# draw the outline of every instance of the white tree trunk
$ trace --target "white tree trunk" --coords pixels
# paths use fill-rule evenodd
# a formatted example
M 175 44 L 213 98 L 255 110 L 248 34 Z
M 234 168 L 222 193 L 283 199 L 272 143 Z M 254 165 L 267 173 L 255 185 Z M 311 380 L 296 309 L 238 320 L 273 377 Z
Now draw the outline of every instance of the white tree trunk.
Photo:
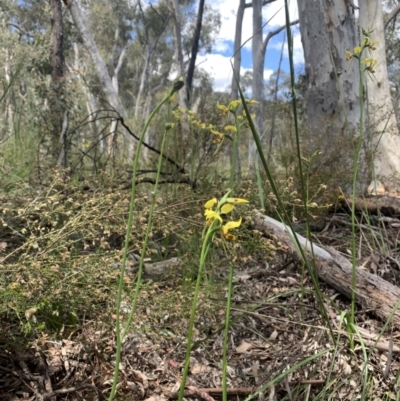
M 88 121 L 91 128 L 93 134 L 93 138 L 92 142 L 97 146 L 101 154 L 105 153 L 106 147 L 106 138 L 99 137 L 99 132 L 102 130 L 99 126 L 99 122 L 97 119 L 97 110 L 99 110 L 96 100 L 94 96 L 90 91 L 88 87 L 82 78 L 82 71 L 87 67 L 82 65 L 81 64 L 79 53 L 79 46 L 75 41 L 73 44 L 74 55 L 74 59 L 73 68 L 66 64 L 68 69 L 70 73 L 74 75 L 77 81 L 81 84 L 82 90 L 86 97 L 86 107 L 88 115 Z
M 386 60 L 386 54 L 384 34 L 384 26 L 381 1 L 375 0 L 364 0 L 359 2 L 360 8 L 359 21 L 360 27 L 367 31 L 373 30 L 371 37 L 372 41 L 379 41 L 371 56 L 379 62 L 374 68 L 375 72 L 372 78 L 366 76 L 366 84 L 368 96 L 368 114 L 370 126 L 372 133 L 372 144 L 376 152 L 374 159 L 373 181 L 367 190 L 371 193 L 376 193 L 381 194 L 387 192 L 393 195 L 400 195 L 400 138 L 396 118 L 391 99 Z
M 171 0 L 170 4 L 171 14 L 173 19 L 175 39 L 174 47 L 175 51 L 175 58 L 178 65 L 178 73 L 185 81 L 185 70 L 184 66 L 182 46 L 180 17 L 179 8 L 179 4 L 178 0 Z M 186 99 L 185 90 L 181 90 L 179 93 L 179 101 L 180 105 L 183 109 L 187 109 L 187 104 Z
M 122 67 L 126 54 L 126 46 L 124 47 L 119 56 L 117 66 L 114 65 L 114 56 L 116 51 L 119 34 L 119 29 L 117 26 L 115 33 L 115 40 L 112 52 L 112 57 L 111 64 L 113 68 L 113 71 L 111 79 L 112 85 L 115 91 L 117 96 L 119 96 L 119 85 L 118 76 Z M 109 134 L 108 139 L 107 151 L 109 155 L 113 154 L 114 150 L 115 138 L 118 121 L 117 119 L 113 119 L 111 125 Z M 130 137 L 128 140 L 132 140 Z
M 4 98 L 5 108 L 5 112 L 4 125 L 5 129 L 8 125 L 8 131 L 6 128 L 4 132 L 11 136 L 14 135 L 14 108 L 15 106 L 13 100 L 13 95 L 12 88 L 9 88 L 7 93 Z M 4 68 L 6 85 L 9 86 L 11 82 L 12 78 L 13 55 L 9 48 L 5 48 L 5 59 Z
M 120 99 L 112 83 L 111 77 L 108 72 L 104 61 L 100 54 L 92 36 L 82 15 L 82 13 L 76 0 L 64 0 L 65 3 L 70 13 L 76 27 L 81 36 L 87 50 L 93 62 L 97 76 L 101 84 L 107 100 L 114 109 L 121 115 L 125 116 L 125 112 Z
M 287 27 L 285 25 L 271 31 L 263 39 L 262 7 L 268 3 L 264 0 L 253 0 L 252 4 L 253 12 L 253 25 L 252 48 L 253 73 L 252 86 L 252 98 L 258 102 L 256 109 L 255 107 L 256 115 L 255 122 L 259 135 L 262 136 L 264 132 L 263 121 L 264 87 L 264 66 L 267 47 L 271 38 L 279 33 Z M 249 151 L 248 158 L 248 162 L 249 168 L 254 165 L 256 150 L 256 145 L 253 138 L 250 138 L 248 147 Z M 290 23 L 290 25 L 298 24 L 298 20 Z
M 238 85 L 236 79 L 240 79 L 241 62 L 242 28 L 245 9 L 246 4 L 244 0 L 239 0 L 239 5 L 236 17 L 235 33 L 234 46 L 234 55 L 232 84 L 231 85 L 231 99 L 236 100 L 239 98 L 238 93 Z
M 141 104 L 146 85 L 148 81 L 152 57 L 157 47 L 162 34 L 164 32 L 167 25 L 170 19 L 170 16 L 164 20 L 163 24 L 160 29 L 153 42 L 150 46 L 149 39 L 149 35 L 147 31 L 145 31 L 146 42 L 145 49 L 144 63 L 141 76 L 138 94 L 137 95 L 134 115 L 137 119 L 140 111 L 143 113 L 144 107 L 140 110 Z
M 353 49 L 359 42 L 353 13 L 351 8 L 347 6 L 347 2 L 343 1 L 327 2 L 323 0 L 298 0 L 300 27 L 305 60 L 307 90 L 306 97 L 307 103 L 308 121 L 311 127 L 319 129 L 330 123 L 329 119 L 334 120 L 335 132 L 337 128 L 342 129 L 347 120 L 350 127 L 358 127 L 359 119 L 359 108 L 358 87 L 359 81 L 357 67 L 355 61 L 350 65 L 345 59 L 345 49 Z
M 298 6 L 301 37 L 304 51 L 306 79 L 306 93 L 307 113 L 310 137 L 307 147 L 309 154 L 313 154 L 317 150 L 321 150 L 321 167 L 327 166 L 321 173 L 334 180 L 331 171 L 334 164 L 342 166 L 342 170 L 351 169 L 352 163 L 352 140 L 354 133 L 358 133 L 360 116 L 359 93 L 359 80 L 358 67 L 355 59 L 351 64 L 345 60 L 346 55 L 345 50 L 360 45 L 354 15 L 354 11 L 347 1 L 303 0 L 298 0 Z M 350 188 L 351 177 L 350 173 L 345 184 L 341 181 L 330 181 L 334 185 L 340 185 L 347 192 Z
M 252 84 L 252 95 L 253 99 L 259 102 L 256 112 L 255 124 L 259 135 L 262 135 L 263 131 L 263 113 L 262 102 L 264 94 L 264 59 L 265 53 L 263 49 L 262 12 L 263 0 L 252 0 L 253 16 L 253 25 L 252 48 L 253 75 Z M 249 140 L 248 149 L 248 167 L 254 166 L 256 150 L 256 145 L 252 136 Z

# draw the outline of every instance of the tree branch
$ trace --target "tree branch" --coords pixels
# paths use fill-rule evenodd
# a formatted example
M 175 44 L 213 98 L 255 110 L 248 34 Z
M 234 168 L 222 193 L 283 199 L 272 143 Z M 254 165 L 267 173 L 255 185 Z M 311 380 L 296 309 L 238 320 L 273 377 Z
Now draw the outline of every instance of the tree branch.
M 387 18 L 387 22 L 386 20 L 384 27 L 386 29 L 389 24 L 397 15 L 400 11 L 400 2 L 390 13 Z
M 178 163 L 169 157 L 163 154 L 157 149 L 153 147 L 145 142 L 142 142 L 143 146 L 146 147 L 157 154 L 160 155 L 171 164 L 175 166 L 176 167 L 178 172 L 182 174 L 187 174 L 184 168 L 185 167 L 180 166 Z M 121 123 L 122 126 L 126 129 L 129 134 L 137 140 L 139 141 L 141 139 L 136 135 L 135 135 L 125 123 L 123 117 L 120 116 L 118 119 Z
M 263 51 L 265 52 L 268 45 L 269 40 L 274 36 L 278 34 L 287 27 L 284 25 L 275 30 L 268 33 L 263 43 Z M 295 20 L 290 23 L 291 26 L 295 25 L 299 23 L 299 20 Z
M 268 4 L 270 4 L 276 1 L 277 0 L 264 0 L 262 4 L 262 6 L 264 6 Z M 247 8 L 252 7 L 252 2 L 250 3 L 246 3 L 244 6 L 244 8 Z

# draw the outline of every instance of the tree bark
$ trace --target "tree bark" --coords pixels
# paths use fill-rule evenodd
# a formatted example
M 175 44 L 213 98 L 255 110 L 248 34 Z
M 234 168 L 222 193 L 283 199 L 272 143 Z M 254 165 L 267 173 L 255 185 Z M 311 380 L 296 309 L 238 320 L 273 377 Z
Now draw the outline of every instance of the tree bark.
M 372 173 L 373 180 L 368 189 L 371 194 L 384 192 L 390 195 L 400 195 L 400 137 L 396 117 L 391 99 L 386 60 L 386 54 L 384 32 L 384 26 L 381 2 L 376 0 L 365 0 L 360 3 L 359 22 L 361 28 L 368 31 L 374 30 L 371 34 L 372 42 L 379 41 L 371 56 L 378 61 L 377 65 L 373 68 L 375 72 L 372 77 L 365 76 L 367 92 L 369 127 L 371 132 L 373 148 L 375 152 L 374 157 L 374 167 Z
M 191 51 L 191 57 L 189 63 L 186 82 L 186 98 L 187 104 L 189 104 L 195 68 L 196 59 L 199 47 L 200 36 L 201 34 L 203 16 L 204 6 L 205 0 L 200 0 L 198 9 L 196 25 L 195 30 L 193 37 L 193 43 Z
M 51 65 L 51 74 L 52 80 L 54 84 L 63 79 L 64 78 L 65 62 L 64 53 L 63 38 L 62 15 L 62 8 L 60 0 L 50 0 L 51 14 L 51 55 L 50 59 Z
M 349 65 L 345 58 L 345 49 L 353 49 L 359 43 L 354 17 L 350 8 L 346 7 L 346 2 L 336 1 L 330 6 L 323 0 L 303 0 L 298 2 L 300 27 L 305 59 L 307 91 L 306 95 L 308 120 L 310 126 L 316 128 L 325 125 L 328 118 L 335 118 L 335 126 L 331 129 L 335 132 L 342 130 L 345 124 L 346 118 L 345 111 L 349 111 L 347 116 L 349 123 L 352 127 L 357 127 L 359 122 L 358 73 L 356 63 Z M 343 90 L 343 101 L 340 100 L 340 90 Z
M 67 136 L 68 120 L 68 114 L 64 99 L 64 94 L 65 84 L 64 80 L 65 72 L 65 62 L 63 36 L 62 13 L 62 6 L 60 0 L 50 0 L 51 16 L 51 51 L 50 58 L 52 83 L 49 104 L 51 128 L 53 138 L 52 143 L 53 151 L 58 157 L 57 162 L 59 166 L 65 168 L 67 164 L 67 154 L 68 140 Z
M 318 150 L 322 150 L 323 165 L 327 171 L 319 171 L 331 178 L 332 163 L 341 163 L 351 170 L 352 156 L 352 143 L 354 132 L 359 132 L 360 107 L 359 90 L 359 78 L 357 62 L 350 63 L 345 60 L 345 49 L 353 50 L 355 46 L 360 45 L 352 7 L 346 1 L 304 0 L 298 0 L 298 6 L 301 37 L 304 51 L 306 80 L 306 99 L 309 130 L 314 135 L 309 140 L 307 146 L 310 155 Z M 340 185 L 345 191 L 350 189 L 339 182 L 333 185 Z M 342 150 L 350 149 L 347 155 Z

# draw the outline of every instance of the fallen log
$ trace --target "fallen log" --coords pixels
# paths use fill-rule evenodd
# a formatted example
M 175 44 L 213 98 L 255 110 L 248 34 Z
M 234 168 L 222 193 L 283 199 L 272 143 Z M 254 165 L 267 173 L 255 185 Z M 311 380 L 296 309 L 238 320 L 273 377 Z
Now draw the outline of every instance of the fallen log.
M 395 308 L 397 302 L 400 298 L 400 288 L 391 284 L 377 275 L 362 269 L 357 269 L 357 275 L 355 292 L 357 305 L 358 304 L 367 309 L 383 320 L 387 320 Z M 352 267 L 351 263 L 337 251 L 330 247 L 324 249 L 312 243 L 312 250 L 314 257 L 316 270 L 319 278 L 345 296 L 351 298 L 352 291 L 351 289 Z M 268 216 L 263 215 L 260 211 L 255 211 L 254 216 L 254 227 L 259 231 L 274 235 L 287 249 L 290 254 L 298 260 L 301 258 L 293 240 L 293 234 L 289 227 Z M 310 262 L 312 258 L 310 241 L 298 234 L 296 234 L 299 241 L 305 252 L 307 258 Z M 393 315 L 392 321 L 396 326 L 400 327 L 400 311 L 398 308 Z
M 382 196 L 377 196 L 362 198 L 356 198 L 354 204 L 355 211 L 358 215 L 364 213 L 368 215 L 375 215 L 393 217 L 400 217 L 400 198 L 387 195 Z M 339 211 L 343 211 L 349 214 L 351 214 L 353 199 L 349 196 L 342 196 L 338 198 L 338 203 L 330 208 L 331 212 Z

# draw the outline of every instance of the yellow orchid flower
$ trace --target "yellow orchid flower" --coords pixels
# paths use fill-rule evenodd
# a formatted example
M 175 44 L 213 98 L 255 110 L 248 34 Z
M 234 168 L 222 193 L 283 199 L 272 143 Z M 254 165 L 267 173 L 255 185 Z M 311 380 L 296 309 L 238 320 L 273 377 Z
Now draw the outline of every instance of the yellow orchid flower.
M 221 208 L 220 210 L 221 214 L 227 214 L 231 212 L 234 208 L 233 204 L 227 203 L 225 203 Z
M 214 135 L 219 136 L 217 137 L 221 137 L 225 136 L 221 133 L 213 129 L 210 129 L 210 132 Z
M 246 103 L 250 105 L 255 104 L 259 104 L 259 102 L 255 100 L 251 99 L 246 99 L 246 101 L 245 99 Z
M 236 133 L 237 131 L 236 127 L 232 125 L 228 125 L 224 127 L 224 130 L 227 131 L 232 131 Z
M 249 203 L 249 201 L 245 199 L 241 198 L 227 198 L 226 201 L 227 203 L 234 204 L 234 205 L 237 204 L 245 204 Z
M 229 110 L 226 106 L 219 104 L 219 102 L 217 102 L 216 106 L 220 111 L 221 109 L 221 113 L 219 113 L 223 116 L 228 114 Z
M 205 203 L 204 208 L 206 209 L 210 209 L 218 202 L 217 199 L 218 198 L 213 198 L 209 200 Z
M 204 213 L 205 217 L 207 222 L 211 222 L 215 219 L 219 220 L 222 224 L 223 221 L 220 215 L 216 212 L 210 209 L 206 209 Z
M 213 141 L 213 143 L 221 143 L 223 141 L 224 137 L 225 136 L 221 133 L 213 129 L 210 130 L 210 131 L 212 134 L 216 136 L 216 137 Z
M 376 41 L 370 44 L 369 45 L 370 50 L 376 50 L 376 47 L 379 43 L 379 41 Z
M 372 58 L 366 58 L 360 63 L 366 65 L 365 70 L 371 73 L 375 73 L 374 68 L 376 66 L 377 62 L 377 60 Z
M 374 30 L 372 30 L 368 31 L 363 28 L 362 27 L 362 32 L 364 36 L 369 37 L 372 32 L 373 34 Z
M 356 56 L 360 55 L 362 51 L 362 47 L 358 46 L 356 46 L 353 51 L 353 55 Z
M 363 64 L 368 64 L 373 65 L 371 64 L 375 65 L 377 62 L 377 60 L 372 58 L 366 58 L 360 62 Z
M 235 100 L 231 102 L 230 102 L 228 106 L 229 111 L 233 113 L 237 112 L 236 111 L 236 110 L 241 103 L 241 100 Z
M 230 233 L 229 234 L 229 230 L 237 228 L 241 225 L 242 219 L 241 217 L 238 221 L 231 221 L 227 222 L 223 227 L 222 225 L 222 232 L 225 238 L 229 240 L 236 240 L 237 238 L 236 236 Z
M 346 61 L 350 61 L 353 57 L 353 54 L 347 49 L 345 49 L 345 52 L 347 57 L 345 59 Z

